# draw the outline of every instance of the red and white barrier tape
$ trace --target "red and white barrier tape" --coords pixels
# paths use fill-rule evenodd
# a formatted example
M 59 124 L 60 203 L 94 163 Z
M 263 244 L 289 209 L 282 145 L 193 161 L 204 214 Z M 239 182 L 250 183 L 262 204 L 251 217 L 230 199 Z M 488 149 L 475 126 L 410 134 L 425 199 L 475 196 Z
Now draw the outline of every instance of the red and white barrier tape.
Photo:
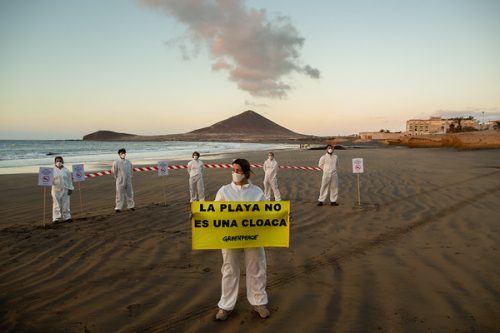
M 279 168 L 288 169 L 301 170 L 316 171 L 320 171 L 322 170 L 318 167 L 291 166 L 279 166 Z M 231 168 L 233 164 L 204 164 L 204 168 L 211 169 L 224 169 Z M 138 172 L 157 171 L 159 167 L 155 166 L 148 166 L 144 167 L 134 167 L 133 170 L 134 172 Z M 88 178 L 92 178 L 112 174 L 111 170 L 102 171 L 93 173 L 87 173 L 85 177 Z M 170 170 L 183 169 L 187 169 L 187 165 L 169 165 L 168 168 Z M 251 167 L 256 168 L 261 168 L 264 166 L 261 164 L 251 164 Z
M 322 171 L 321 168 L 317 167 L 313 167 L 299 166 L 279 166 L 279 168 L 290 169 L 300 170 L 317 171 Z
M 106 170 L 108 171 L 104 171 L 93 173 L 87 173 L 85 176 L 85 178 L 89 178 L 101 176 L 108 175 L 112 174 L 111 170 Z

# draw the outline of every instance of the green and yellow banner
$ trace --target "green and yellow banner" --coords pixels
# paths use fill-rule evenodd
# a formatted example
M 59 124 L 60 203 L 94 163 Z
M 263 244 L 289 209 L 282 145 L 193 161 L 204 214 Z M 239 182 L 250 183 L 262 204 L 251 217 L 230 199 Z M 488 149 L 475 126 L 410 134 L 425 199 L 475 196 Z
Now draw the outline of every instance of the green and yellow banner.
M 290 213 L 290 201 L 236 202 L 196 201 L 191 203 L 192 222 L 192 249 L 221 249 L 263 247 L 289 247 Z

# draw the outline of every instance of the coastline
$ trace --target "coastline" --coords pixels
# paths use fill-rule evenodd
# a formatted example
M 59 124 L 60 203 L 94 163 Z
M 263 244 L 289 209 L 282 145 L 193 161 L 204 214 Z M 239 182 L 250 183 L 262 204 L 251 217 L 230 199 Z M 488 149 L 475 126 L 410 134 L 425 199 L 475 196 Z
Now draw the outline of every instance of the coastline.
M 500 149 L 500 131 L 496 130 L 484 131 L 444 134 L 410 136 L 402 134 L 396 138 L 392 132 L 390 139 L 379 138 L 375 139 L 361 139 L 357 137 L 321 137 L 321 140 L 288 142 L 279 139 L 267 141 L 259 137 L 252 137 L 246 141 L 224 141 L 220 135 L 214 136 L 217 140 L 203 142 L 183 141 L 148 141 L 136 140 L 132 141 L 112 140 L 97 141 L 91 140 L 37 140 L 41 142 L 73 142 L 88 143 L 99 142 L 122 146 L 132 143 L 136 145 L 153 143 L 158 144 L 175 142 L 189 144 L 233 144 L 268 145 L 269 147 L 260 150 L 294 149 L 291 146 L 301 146 L 306 143 L 313 150 L 321 149 L 325 144 L 331 144 L 340 149 L 374 148 L 386 146 L 401 146 L 411 148 L 450 148 L 464 150 Z M 52 166 L 52 157 L 63 153 L 49 151 L 43 159 L 38 156 L 38 160 L 22 159 L 13 161 L 7 160 L 0 161 L 0 174 L 14 174 L 37 173 L 40 166 Z M 136 166 L 147 166 L 156 165 L 157 161 L 164 160 L 175 162 L 188 158 L 192 151 L 172 155 L 171 151 L 143 153 L 135 154 L 133 150 L 129 157 Z M 86 172 L 93 172 L 109 170 L 114 160 L 114 154 L 110 154 L 108 149 L 108 155 L 91 155 L 79 159 L 78 156 L 64 156 L 67 164 L 85 164 Z M 223 151 L 215 152 L 202 152 L 207 160 L 216 159 Z M 249 149 L 233 149 L 232 152 L 237 151 L 245 152 Z M 28 142 L 33 140 L 2 140 L 6 141 L 24 141 Z M 281 146 L 279 149 L 273 145 Z
M 299 145 L 252 143 L 220 142 L 135 142 L 125 141 L 115 142 L 101 141 L 92 143 L 82 141 L 77 143 L 73 141 L 68 145 L 62 140 L 51 141 L 47 140 L 26 140 L 22 145 L 37 144 L 36 157 L 28 158 L 9 159 L 8 155 L 4 157 L 4 160 L 0 160 L 0 174 L 15 174 L 38 173 L 39 167 L 49 167 L 53 165 L 53 158 L 57 155 L 63 155 L 66 166 L 71 170 L 72 164 L 84 164 L 86 172 L 108 171 L 117 157 L 116 150 L 122 147 L 126 147 L 128 152 L 127 158 L 136 166 L 156 166 L 158 162 L 166 160 L 170 164 L 189 159 L 193 151 L 199 151 L 204 159 L 209 160 L 216 159 L 220 154 L 237 152 L 294 149 Z M 99 147 L 95 152 L 86 146 L 87 145 Z M 12 142 L 16 148 L 15 143 L 22 140 L 3 140 L 7 142 Z

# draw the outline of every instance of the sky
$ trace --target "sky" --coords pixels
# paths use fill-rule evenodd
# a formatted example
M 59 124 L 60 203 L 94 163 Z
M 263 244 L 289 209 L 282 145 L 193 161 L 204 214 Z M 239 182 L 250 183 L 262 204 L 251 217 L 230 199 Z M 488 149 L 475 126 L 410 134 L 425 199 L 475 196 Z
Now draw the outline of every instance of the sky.
M 260 0 L 0 0 L 0 139 L 78 139 L 99 129 L 143 135 L 176 134 L 202 128 L 248 110 L 253 110 L 273 121 L 298 133 L 323 136 L 349 135 L 365 131 L 404 131 L 408 119 L 427 119 L 432 116 L 473 116 L 481 122 L 500 118 L 500 0 L 314 0 L 308 1 Z

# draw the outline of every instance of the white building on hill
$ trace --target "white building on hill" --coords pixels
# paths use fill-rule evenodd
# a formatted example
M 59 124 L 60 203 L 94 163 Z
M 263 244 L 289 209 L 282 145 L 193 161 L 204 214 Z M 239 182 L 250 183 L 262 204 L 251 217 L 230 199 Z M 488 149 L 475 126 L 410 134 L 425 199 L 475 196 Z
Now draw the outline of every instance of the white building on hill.
M 478 130 L 481 128 L 479 122 L 473 118 L 467 119 L 443 119 L 440 117 L 432 117 L 427 120 L 416 119 L 408 120 L 406 123 L 406 133 L 410 135 L 416 135 L 435 134 L 446 133 L 455 129 L 460 128 L 472 128 Z

